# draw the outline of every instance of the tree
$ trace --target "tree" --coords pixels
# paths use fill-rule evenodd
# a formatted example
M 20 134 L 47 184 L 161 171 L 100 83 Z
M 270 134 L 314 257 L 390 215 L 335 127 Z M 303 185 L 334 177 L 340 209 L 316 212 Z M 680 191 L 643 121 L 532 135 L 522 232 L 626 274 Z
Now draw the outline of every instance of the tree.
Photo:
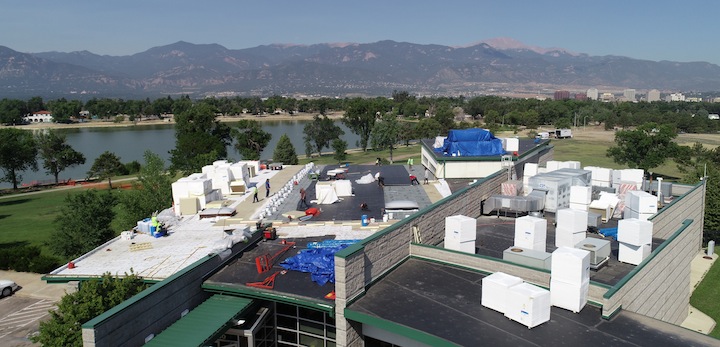
M 176 148 L 170 151 L 171 157 L 171 168 L 186 174 L 200 171 L 203 166 L 213 162 L 227 157 L 227 148 L 231 139 L 229 127 L 215 120 L 215 110 L 212 105 L 205 103 L 200 103 L 175 116 L 176 126 Z
M 73 149 L 66 141 L 66 137 L 54 130 L 47 130 L 49 131 L 40 132 L 36 135 L 36 139 L 40 156 L 43 160 L 43 166 L 48 174 L 52 174 L 55 180 L 56 185 L 59 181 L 59 174 L 67 168 L 79 165 L 85 164 L 86 160 L 85 156 L 81 153 Z
M 109 188 L 112 189 L 112 185 L 111 178 L 122 173 L 125 168 L 118 157 L 113 153 L 106 151 L 95 160 L 91 168 L 87 173 L 88 178 L 96 177 L 101 180 L 108 179 L 109 183 Z
M 677 135 L 673 129 L 667 125 L 659 125 L 655 123 L 647 123 L 634 130 L 625 130 L 617 131 L 615 135 L 616 146 L 608 148 L 607 152 L 607 156 L 612 158 L 617 164 L 626 164 L 632 168 L 640 168 L 646 171 L 663 164 L 667 158 L 673 157 L 678 150 L 678 145 L 672 141 Z
M 145 163 L 141 166 L 137 181 L 133 183 L 134 189 L 130 190 L 122 191 L 118 198 L 118 202 L 121 207 L 118 211 L 118 216 L 117 221 L 120 228 L 129 229 L 136 225 L 136 222 L 145 218 L 150 217 L 153 212 L 162 210 L 173 205 L 169 198 L 172 194 L 172 176 L 167 173 L 163 159 L 156 154 L 150 151 L 145 151 L 144 156 Z
M 0 168 L 4 174 L 0 181 L 8 182 L 13 184 L 13 189 L 18 189 L 18 183 L 22 181 L 22 176 L 20 172 L 30 169 L 37 172 L 37 150 L 35 140 L 31 132 L 13 128 L 0 129 Z
M 377 109 L 373 106 L 371 101 L 359 98 L 356 98 L 349 101 L 342 119 L 342 122 L 356 134 L 360 136 L 360 142 L 359 144 L 363 151 L 366 151 L 369 138 L 375 124 Z
M 327 117 L 316 115 L 311 123 L 306 124 L 303 129 L 304 137 L 304 141 L 306 145 L 306 149 L 314 146 L 318 153 L 321 157 L 322 149 L 330 146 L 331 141 L 340 137 L 344 132 L 339 126 L 335 125 L 333 121 Z
M 273 136 L 269 133 L 264 131 L 261 125 L 258 121 L 250 120 L 240 120 L 235 127 L 232 128 L 231 133 L 236 142 L 235 147 L 245 160 L 259 160 L 261 153 L 270 141 Z
M 402 142 L 407 146 L 409 146 L 411 140 L 416 139 L 416 133 L 415 131 L 416 123 L 407 121 L 401 121 L 400 124 L 400 131 L 399 135 L 398 140 Z
M 273 161 L 291 165 L 295 165 L 298 164 L 298 160 L 296 152 L 294 147 L 287 134 L 283 134 L 279 140 L 277 145 L 273 154 Z
M 141 278 L 134 274 L 127 274 L 123 277 L 114 277 L 108 272 L 100 278 L 83 282 L 78 291 L 64 296 L 57 305 L 57 310 L 50 310 L 50 320 L 40 321 L 39 334 L 31 338 L 33 342 L 48 346 L 82 346 L 82 325 L 87 322 L 135 295 L 148 287 Z
M 703 242 L 706 243 L 711 240 L 720 240 L 720 170 L 717 169 L 720 165 L 720 151 L 717 147 L 711 150 L 707 150 L 700 143 L 696 143 L 693 147 L 680 146 L 681 149 L 675 159 L 678 164 L 678 168 L 686 174 L 682 183 L 695 184 L 701 180 L 705 180 L 706 188 L 705 205 Z
M 391 163 L 394 161 L 392 156 L 394 147 L 399 140 L 400 126 L 396 116 L 392 114 L 388 113 L 382 116 L 382 119 L 376 122 L 371 136 L 371 141 L 373 149 L 380 150 L 388 149 Z
M 110 190 L 102 192 L 92 189 L 69 195 L 66 197 L 60 213 L 55 220 L 56 227 L 51 233 L 51 241 L 46 245 L 56 254 L 65 258 L 72 259 L 90 251 L 113 237 L 114 233 L 110 226 L 115 215 L 114 208 L 117 199 Z
M 442 125 L 432 118 L 422 118 L 415 127 L 415 134 L 418 139 L 434 138 L 442 133 Z
M 26 103 L 20 100 L 10 99 L 2 99 L 0 102 L 0 123 L 7 125 L 14 125 L 23 123 L 23 116 L 29 112 Z
M 346 149 L 347 151 L 347 142 L 341 139 L 337 138 L 332 141 L 332 147 L 334 151 L 334 156 L 332 157 L 338 161 L 338 163 L 339 163 L 345 160 L 346 160 L 347 156 Z

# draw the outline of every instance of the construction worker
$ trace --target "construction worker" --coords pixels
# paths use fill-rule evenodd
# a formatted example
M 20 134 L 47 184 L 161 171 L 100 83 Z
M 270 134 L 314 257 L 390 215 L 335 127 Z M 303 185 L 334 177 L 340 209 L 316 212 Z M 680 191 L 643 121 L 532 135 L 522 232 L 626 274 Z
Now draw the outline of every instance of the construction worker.
M 259 202 L 258 195 L 258 189 L 256 184 L 253 188 L 253 203 L 258 202 Z

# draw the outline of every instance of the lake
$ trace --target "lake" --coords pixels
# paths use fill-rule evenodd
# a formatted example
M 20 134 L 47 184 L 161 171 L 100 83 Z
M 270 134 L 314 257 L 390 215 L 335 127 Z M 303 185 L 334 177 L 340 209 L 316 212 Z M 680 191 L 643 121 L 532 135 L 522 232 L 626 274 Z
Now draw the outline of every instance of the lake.
M 149 150 L 159 155 L 169 164 L 169 151 L 175 147 L 175 131 L 173 123 L 165 125 L 146 125 L 129 127 L 87 128 L 61 129 L 57 130 L 66 135 L 67 143 L 86 157 L 86 163 L 61 172 L 59 179 L 83 179 L 97 157 L 105 151 L 113 152 L 125 163 L 135 161 L 144 163 L 143 155 L 145 151 Z M 304 155 L 303 127 L 310 121 L 288 120 L 284 121 L 261 121 L 264 130 L 272 134 L 272 139 L 261 154 L 261 159 L 271 159 L 278 141 L 283 134 L 287 134 L 293 144 L 298 155 Z M 48 175 L 42 167 L 42 160 L 38 159 L 38 172 L 28 171 L 22 172 L 22 183 L 28 183 L 34 181 L 53 180 L 52 175 Z M 335 122 L 346 132 L 341 138 L 348 143 L 348 148 L 357 148 L 356 142 L 360 139 L 340 122 Z M 228 148 L 229 161 L 237 161 L 243 159 L 231 144 Z M 13 185 L 2 181 L 0 188 L 9 188 Z M 233 127 L 235 123 L 224 123 Z

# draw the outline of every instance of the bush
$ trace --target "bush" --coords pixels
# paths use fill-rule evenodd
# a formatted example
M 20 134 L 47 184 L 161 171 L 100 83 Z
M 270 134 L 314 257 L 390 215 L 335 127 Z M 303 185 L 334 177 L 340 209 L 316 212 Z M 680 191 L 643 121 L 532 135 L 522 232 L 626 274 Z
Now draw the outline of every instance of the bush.
M 58 267 L 60 262 L 57 258 L 41 254 L 41 250 L 39 246 L 25 245 L 0 249 L 0 269 L 5 270 L 11 270 L 23 272 L 46 273 Z

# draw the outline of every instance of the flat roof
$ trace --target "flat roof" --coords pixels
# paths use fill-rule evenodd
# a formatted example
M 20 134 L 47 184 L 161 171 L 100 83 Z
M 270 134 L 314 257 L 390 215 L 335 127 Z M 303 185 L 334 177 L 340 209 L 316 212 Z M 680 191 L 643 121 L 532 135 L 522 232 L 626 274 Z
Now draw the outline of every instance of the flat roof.
M 503 252 L 514 245 L 515 217 L 491 215 L 477 217 L 476 240 L 476 254 L 503 259 Z M 596 270 L 591 270 L 590 279 L 596 282 L 606 284 L 611 286 L 616 284 L 635 268 L 635 265 L 624 263 L 618 261 L 618 242 L 612 238 L 605 238 L 596 233 L 586 232 L 587 237 L 611 241 L 611 253 L 608 263 Z M 548 219 L 547 227 L 546 252 L 551 253 L 556 249 L 555 242 L 555 213 L 546 212 L 544 218 Z M 618 220 L 610 219 L 607 223 L 601 224 L 600 229 L 617 227 Z M 653 238 L 652 250 L 658 247 L 666 240 L 658 238 Z
M 456 160 L 463 161 L 472 160 L 470 161 L 485 160 L 500 161 L 502 155 L 484 156 L 465 156 L 455 157 L 450 155 L 446 155 L 441 152 L 434 151 L 434 147 L 435 139 L 421 139 L 421 144 L 431 151 L 435 160 Z M 521 157 L 537 147 L 537 146 L 549 143 L 549 139 L 542 140 L 536 143 L 535 139 L 523 138 L 518 138 L 518 157 Z
M 414 258 L 410 258 L 391 271 L 380 281 L 367 288 L 364 295 L 345 309 L 346 318 L 420 340 L 427 340 L 427 334 L 463 346 L 481 346 L 527 345 L 544 346 L 552 345 L 589 346 L 603 345 L 622 346 L 667 346 L 674 345 L 717 346 L 718 341 L 710 337 L 667 323 L 624 311 L 609 320 L 602 320 L 599 308 L 587 304 L 578 314 L 552 306 L 550 321 L 530 329 L 524 325 L 508 319 L 502 314 L 481 305 L 482 280 L 486 275 L 478 272 Z

